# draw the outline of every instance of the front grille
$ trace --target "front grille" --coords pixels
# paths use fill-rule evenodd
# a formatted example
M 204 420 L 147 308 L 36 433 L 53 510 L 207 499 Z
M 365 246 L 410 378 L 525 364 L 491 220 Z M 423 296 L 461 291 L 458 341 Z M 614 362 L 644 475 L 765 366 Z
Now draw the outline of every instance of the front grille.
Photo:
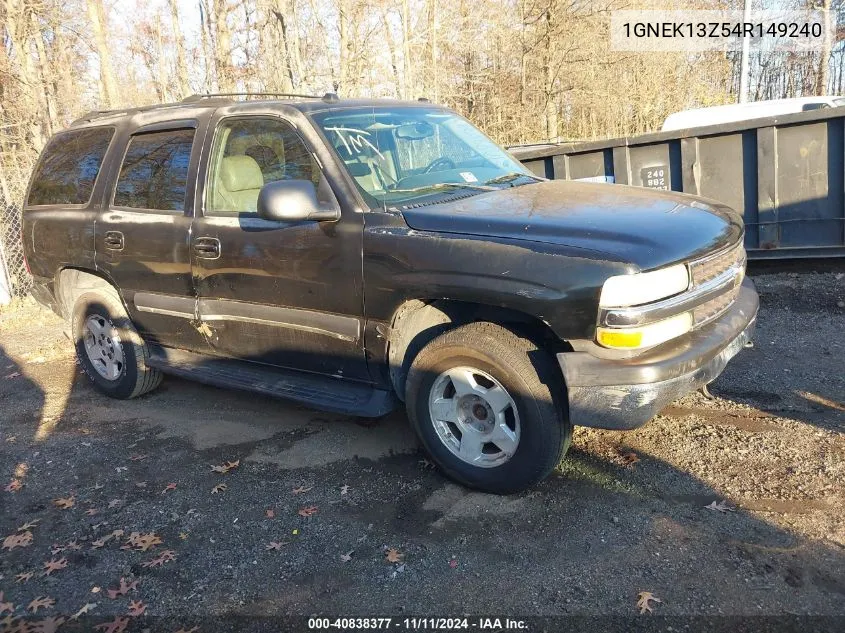
M 691 262 L 689 266 L 693 290 L 715 279 L 735 265 L 740 264 L 744 267 L 746 256 L 742 242 L 739 243 L 717 254 Z M 693 311 L 693 327 L 697 328 L 715 319 L 727 310 L 739 294 L 742 276 L 736 279 L 735 284 L 726 288 L 724 293 L 696 307 Z
M 745 250 L 741 241 L 737 244 L 715 255 L 709 256 L 702 259 L 691 262 L 689 266 L 692 280 L 693 287 L 697 287 L 717 277 L 729 268 L 741 260 L 745 260 Z
M 693 327 L 699 327 L 715 319 L 727 309 L 733 302 L 736 298 L 741 287 L 737 285 L 720 296 L 719 296 L 695 308 L 693 312 Z

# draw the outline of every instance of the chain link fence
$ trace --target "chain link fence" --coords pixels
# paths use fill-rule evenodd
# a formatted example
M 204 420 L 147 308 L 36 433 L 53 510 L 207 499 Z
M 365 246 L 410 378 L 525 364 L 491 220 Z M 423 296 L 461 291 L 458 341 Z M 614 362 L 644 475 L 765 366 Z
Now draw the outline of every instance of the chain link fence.
M 21 204 L 16 200 L 17 196 L 10 196 L 14 199 L 8 199 L 6 194 L 0 191 L 0 276 L 2 276 L 4 268 L 7 280 L 0 278 L 0 287 L 4 286 L 8 280 L 11 297 L 24 297 L 28 292 L 32 283 L 32 279 L 26 267 L 21 236 L 22 223 L 21 210 Z

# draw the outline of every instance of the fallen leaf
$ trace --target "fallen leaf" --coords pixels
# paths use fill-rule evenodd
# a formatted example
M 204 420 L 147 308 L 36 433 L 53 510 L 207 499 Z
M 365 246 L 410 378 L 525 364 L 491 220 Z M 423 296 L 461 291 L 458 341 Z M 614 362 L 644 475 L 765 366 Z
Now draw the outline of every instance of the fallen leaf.
M 92 542 L 91 549 L 98 549 L 104 547 L 112 537 L 111 535 L 107 535 L 103 537 Z
M 26 547 L 32 544 L 33 538 L 32 534 L 29 530 L 24 532 L 15 534 L 5 537 L 5 538 L 0 549 L 5 549 L 12 550 L 18 547 Z
M 631 451 L 623 452 L 620 451 L 619 456 L 622 465 L 627 466 L 631 466 L 636 463 L 640 461 L 640 459 L 637 454 Z
M 161 494 L 164 494 L 177 488 L 177 484 L 172 482 L 168 483 L 166 487 L 162 490 Z
M 387 561 L 393 563 L 397 563 L 401 562 L 404 555 L 394 548 L 390 548 L 386 550 L 386 555 L 385 557 Z
M 111 509 L 119 506 L 123 504 L 123 500 L 119 499 L 114 499 L 109 501 L 108 506 Z
M 5 441 L 8 443 L 14 443 L 16 440 L 16 436 L 12 435 L 14 436 L 11 436 L 7 437 Z
M 73 615 L 71 617 L 72 620 L 77 620 L 83 615 L 90 613 L 99 603 L 87 603 L 82 607 Z
M 68 564 L 67 558 L 62 558 L 58 560 L 51 560 L 43 564 L 45 570 L 44 575 L 49 576 L 52 572 L 60 570 L 66 568 Z
M 341 486 L 340 492 L 341 496 L 343 496 L 347 495 L 350 489 L 349 485 L 343 484 L 345 485 Z
M 451 558 L 453 559 L 450 559 L 449 564 L 450 568 L 454 569 L 458 567 L 458 562 L 455 558 Z
M 133 549 L 145 552 L 154 547 L 163 543 L 160 537 L 154 533 L 142 534 L 133 531 L 129 536 L 125 545 L 120 548 L 123 549 Z
M 163 550 L 159 556 L 148 561 L 142 563 L 142 567 L 151 568 L 162 566 L 166 563 L 175 560 L 176 556 L 176 552 L 172 550 Z
M 71 496 L 67 498 L 58 498 L 53 500 L 53 504 L 58 507 L 62 509 L 69 509 L 75 506 L 75 497 Z
M 189 535 L 185 532 L 180 532 L 179 537 L 182 540 L 187 540 L 188 536 Z
M 27 582 L 34 577 L 35 573 L 31 571 L 29 572 L 25 572 L 15 575 L 15 583 L 23 583 Z
M 275 516 L 275 511 L 272 509 L 267 509 L 265 512 L 265 516 L 268 518 L 274 518 Z
M 48 597 L 38 597 L 30 602 L 27 607 L 33 614 L 37 612 L 39 608 L 52 608 L 55 604 L 55 599 Z
M 307 487 L 301 486 L 299 486 L 291 491 L 295 495 L 302 494 L 312 490 L 313 486 Z
M 29 466 L 25 463 L 20 463 L 16 465 L 14 473 L 14 477 L 21 478 L 25 477 L 29 470 Z
M 122 472 L 124 472 L 128 470 L 128 467 L 123 466 L 119 466 L 115 468 L 115 469 L 118 474 Z
M 717 511 L 722 513 L 732 512 L 736 510 L 723 501 L 718 502 L 714 501 L 709 504 L 705 508 L 713 511 Z
M 93 508 L 90 508 L 85 511 L 85 514 L 89 516 L 93 516 L 97 514 L 98 512 L 98 510 Z
M 298 511 L 299 516 L 308 517 L 312 516 L 318 512 L 318 506 L 309 506 L 302 508 Z
M 137 580 L 127 583 L 123 577 L 120 580 L 120 585 L 118 589 L 109 589 L 107 593 L 108 593 L 109 598 L 113 600 L 120 596 L 126 595 L 130 591 L 137 590 L 138 581 Z
M 65 545 L 65 549 L 71 551 L 78 551 L 82 550 L 82 546 L 78 544 L 76 540 L 71 541 Z
M 137 601 L 130 601 L 127 613 L 130 617 L 139 617 L 145 613 L 147 606 L 139 600 Z
M 136 482 L 135 485 L 138 488 L 143 489 L 147 487 L 147 482 L 145 481 L 141 481 L 143 482 Z
M 65 551 L 66 547 L 58 544 L 53 544 L 51 548 L 51 554 L 55 556 L 56 555 Z
M 0 591 L 0 615 L 7 611 L 11 614 L 15 612 L 15 605 L 11 602 L 4 602 L 4 593 Z
M 346 553 L 340 555 L 340 560 L 345 563 L 351 561 L 352 559 L 352 555 L 355 551 L 353 550 Z
M 126 628 L 129 622 L 129 617 L 122 618 L 120 617 L 116 617 L 113 621 L 93 626 L 96 629 L 101 629 L 106 633 L 122 633 Z
M 224 483 L 220 483 L 213 487 L 211 491 L 211 494 L 217 494 L 223 492 L 227 490 L 227 485 Z
M 641 615 L 647 612 L 652 613 L 652 606 L 649 602 L 660 603 L 663 601 L 650 592 L 644 591 L 638 594 L 638 599 L 636 605 L 639 609 Z
M 129 457 L 130 461 L 141 461 L 146 459 L 150 456 L 148 454 L 145 454 L 141 455 L 134 455 Z
M 21 374 L 18 372 L 13 372 L 5 376 L 5 379 L 13 379 L 19 377 Z
M 51 616 L 41 620 L 29 622 L 29 631 L 32 633 L 56 633 L 65 621 L 64 617 Z
M 287 542 L 271 542 L 266 546 L 266 550 L 272 550 L 279 551 L 281 550 L 283 546 L 287 544 Z
M 228 461 L 221 465 L 212 465 L 211 470 L 216 473 L 224 474 L 235 468 L 239 467 L 240 459 L 235 461 Z
M 28 522 L 19 527 L 16 531 L 21 532 L 28 531 L 36 527 L 40 521 L 40 519 L 35 519 Z
M 10 483 L 5 486 L 4 489 L 7 492 L 15 492 L 19 491 L 22 487 L 21 482 L 17 479 L 13 479 Z

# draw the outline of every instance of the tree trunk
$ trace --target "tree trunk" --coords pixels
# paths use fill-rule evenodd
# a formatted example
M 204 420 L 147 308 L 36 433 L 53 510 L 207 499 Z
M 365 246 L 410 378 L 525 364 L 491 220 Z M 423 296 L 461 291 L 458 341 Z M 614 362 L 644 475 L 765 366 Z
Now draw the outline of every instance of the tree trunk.
M 185 50 L 185 41 L 183 37 L 179 21 L 177 4 L 177 0 L 170 0 L 171 24 L 171 28 L 176 54 L 176 65 L 179 93 L 178 98 L 183 98 L 191 94 L 191 91 L 188 79 L 188 73 Z
M 832 27 L 831 20 L 837 17 L 831 14 L 831 0 L 823 0 L 822 6 L 823 16 L 825 26 L 822 49 L 820 55 L 819 63 L 816 75 L 816 84 L 815 89 L 816 95 L 823 95 L 827 94 L 829 79 L 829 63 L 831 55 L 832 45 Z
M 403 95 L 402 83 L 399 72 L 397 58 L 396 46 L 386 11 L 383 10 L 381 14 L 382 25 L 385 33 L 385 39 L 387 44 L 390 57 L 391 67 L 394 79 L 394 83 L 395 97 L 400 99 Z
M 88 14 L 92 29 L 94 44 L 98 54 L 100 70 L 100 81 L 101 101 L 105 107 L 114 107 L 118 105 L 119 95 L 106 34 L 108 27 L 102 0 L 87 0 Z

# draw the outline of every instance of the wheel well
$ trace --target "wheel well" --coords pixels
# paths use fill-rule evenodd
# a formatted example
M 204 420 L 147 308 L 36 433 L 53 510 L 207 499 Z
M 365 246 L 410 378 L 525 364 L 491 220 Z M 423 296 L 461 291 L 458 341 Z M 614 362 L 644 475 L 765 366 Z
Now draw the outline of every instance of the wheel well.
M 86 292 L 95 290 L 112 294 L 122 303 L 123 302 L 117 290 L 107 279 L 89 271 L 68 268 L 60 271 L 56 278 L 56 300 L 61 309 L 63 318 L 69 319 L 72 313 L 74 305 L 79 296 Z
M 484 321 L 496 323 L 532 340 L 540 348 L 555 353 L 572 350 L 569 344 L 558 337 L 545 322 L 531 315 L 506 308 L 444 299 L 429 301 L 415 299 L 403 303 L 393 315 L 388 344 L 388 362 L 391 381 L 399 398 L 404 401 L 405 381 L 410 367 L 418 353 L 432 340 L 446 331 L 467 323 Z

